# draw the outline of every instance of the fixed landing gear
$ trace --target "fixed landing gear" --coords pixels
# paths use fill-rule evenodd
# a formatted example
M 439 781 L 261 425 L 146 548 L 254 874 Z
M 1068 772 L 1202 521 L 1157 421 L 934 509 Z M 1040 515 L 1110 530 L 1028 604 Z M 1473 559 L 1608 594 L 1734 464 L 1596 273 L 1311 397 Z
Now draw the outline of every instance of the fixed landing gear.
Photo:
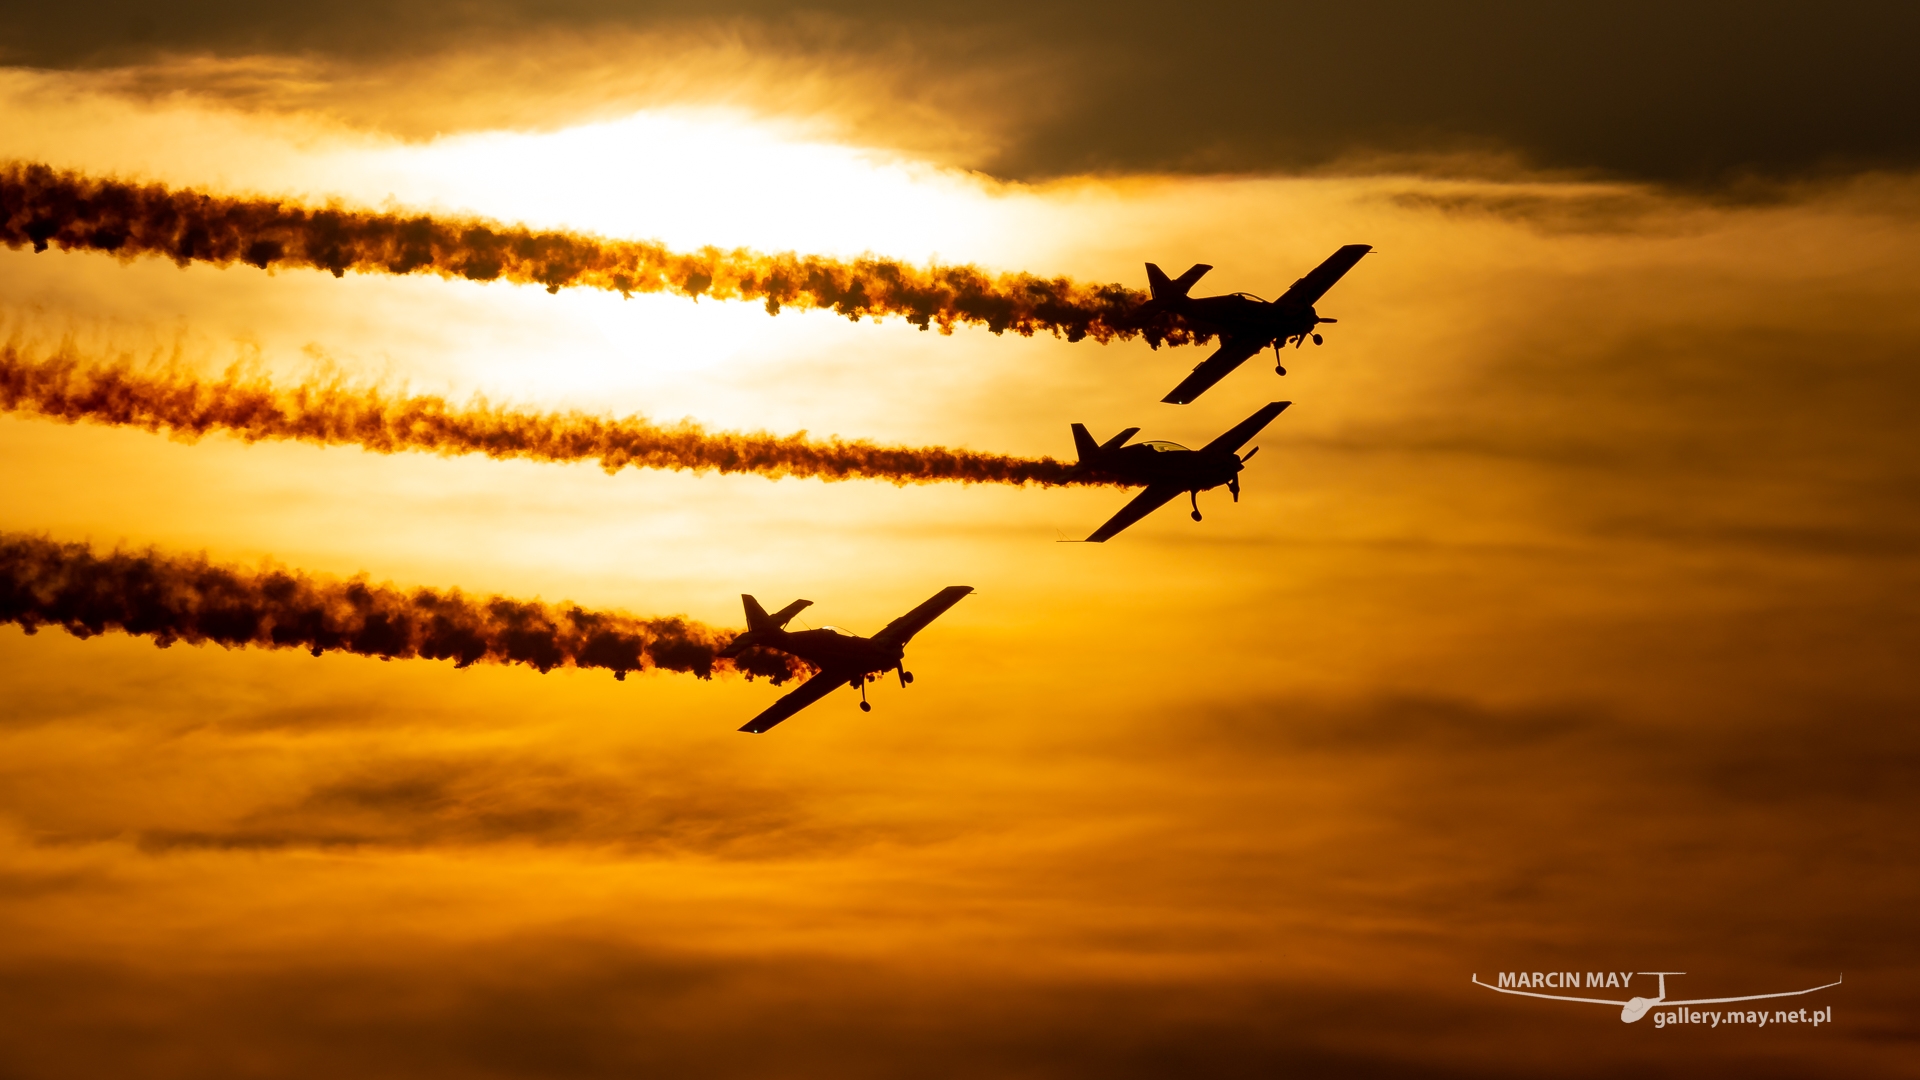
M 859 707 L 862 712 L 871 712 L 871 706 L 866 697 L 865 686 L 872 676 L 856 676 L 851 682 L 860 690 L 861 696 Z
M 1193 508 L 1191 514 L 1192 519 L 1197 522 L 1203 520 L 1197 505 L 1197 490 L 1195 491 L 1190 491 L 1190 499 Z
M 904 688 L 914 681 L 914 677 L 912 673 L 907 671 L 903 667 L 897 670 L 902 688 Z
M 1237 503 L 1240 493 L 1240 485 L 1237 476 L 1230 480 L 1228 486 L 1233 502 Z
M 1281 360 L 1281 341 L 1276 339 L 1273 344 L 1276 360 L 1275 373 L 1284 377 L 1287 373 Z

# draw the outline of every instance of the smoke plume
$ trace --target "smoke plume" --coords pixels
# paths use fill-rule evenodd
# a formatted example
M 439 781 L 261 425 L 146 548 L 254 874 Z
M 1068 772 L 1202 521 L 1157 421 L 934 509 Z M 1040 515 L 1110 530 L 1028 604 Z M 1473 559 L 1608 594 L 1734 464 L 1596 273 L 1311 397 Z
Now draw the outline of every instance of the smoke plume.
M 983 325 L 995 333 L 1052 332 L 1073 341 L 1142 337 L 1153 346 L 1206 341 L 1171 316 L 1139 312 L 1146 295 L 1118 284 L 1090 285 L 1023 274 L 992 275 L 974 266 L 916 266 L 872 256 L 849 260 L 791 253 L 765 254 L 746 249 L 675 252 L 658 242 L 608 239 L 582 233 L 535 230 L 483 219 L 309 207 L 278 199 L 234 197 L 91 177 L 35 163 L 0 166 L 0 240 L 8 246 L 113 252 L 122 257 L 160 254 L 183 266 L 192 261 L 325 269 L 340 277 L 346 272 L 406 274 L 424 272 L 476 280 L 543 284 L 551 293 L 567 286 L 762 302 L 772 315 L 787 307 L 829 309 L 852 319 L 891 315 L 946 333 L 959 324 Z
M 756 473 L 773 477 L 876 478 L 900 483 L 945 481 L 1054 485 L 1099 482 L 1052 458 L 1030 459 L 935 447 L 882 446 L 863 441 L 815 440 L 797 434 L 710 432 L 689 421 L 664 426 L 636 416 L 618 418 L 571 412 L 532 412 L 492 406 L 481 400 L 457 406 L 438 396 L 392 394 L 335 380 L 278 389 L 267 378 L 233 369 L 214 381 L 177 368 L 87 364 L 65 349 L 38 360 L 17 343 L 0 344 L 0 410 L 144 429 L 190 439 L 222 431 L 248 441 L 279 439 L 358 447 L 383 453 L 407 450 L 558 462 L 597 461 L 609 474 L 626 467 Z
M 386 659 L 452 659 L 459 668 L 479 662 L 529 665 L 544 673 L 561 666 L 607 669 L 622 680 L 628 672 L 661 669 L 710 678 L 715 671 L 729 669 L 781 683 L 806 670 L 798 659 L 754 648 L 730 661 L 716 656 L 731 635 L 680 617 L 650 618 L 498 597 L 469 598 L 456 589 L 404 591 L 390 584 L 371 584 L 364 574 L 343 582 L 272 567 L 256 572 L 211 564 L 202 556 L 164 554 L 155 550 L 97 555 L 86 545 L 0 532 L 0 623 L 18 623 L 29 633 L 54 624 L 83 639 L 112 630 L 154 638 L 157 645 L 215 643 L 227 647 L 300 648 L 319 654 L 340 651 Z

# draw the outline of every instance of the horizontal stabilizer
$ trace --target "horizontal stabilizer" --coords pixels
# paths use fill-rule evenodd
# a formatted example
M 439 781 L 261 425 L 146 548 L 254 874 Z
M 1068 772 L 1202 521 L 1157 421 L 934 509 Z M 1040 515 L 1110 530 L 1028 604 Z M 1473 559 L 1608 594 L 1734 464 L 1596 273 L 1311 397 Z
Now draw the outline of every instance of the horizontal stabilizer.
M 796 615 L 802 610 L 812 605 L 813 601 L 801 599 L 793 602 L 771 616 L 771 623 L 777 627 L 783 627 Z
M 747 649 L 760 643 L 764 632 L 750 629 L 735 637 L 731 642 L 716 653 L 719 658 L 730 659 L 737 657 Z

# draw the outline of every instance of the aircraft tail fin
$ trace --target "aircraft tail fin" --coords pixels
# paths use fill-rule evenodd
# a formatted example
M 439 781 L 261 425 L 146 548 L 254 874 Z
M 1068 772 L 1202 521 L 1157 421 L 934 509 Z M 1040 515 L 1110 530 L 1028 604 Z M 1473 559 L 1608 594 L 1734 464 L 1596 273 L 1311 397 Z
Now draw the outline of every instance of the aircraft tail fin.
M 750 631 L 759 630 L 770 628 L 771 624 L 770 617 L 761 604 L 751 594 L 742 594 L 742 599 L 745 616 Z
M 1089 463 L 1091 459 L 1098 455 L 1100 447 L 1084 424 L 1074 422 L 1071 427 L 1079 463 L 1084 465 Z
M 1209 264 L 1195 264 L 1177 278 L 1171 279 L 1155 264 L 1149 262 L 1146 266 L 1149 282 L 1151 300 L 1164 301 L 1186 298 L 1192 286 L 1213 267 Z
M 1079 464 L 1083 466 L 1091 465 L 1101 454 L 1118 449 L 1141 430 L 1139 427 L 1128 427 L 1103 443 L 1097 442 L 1084 425 L 1079 423 L 1073 423 L 1072 428 Z
M 742 594 L 742 601 L 748 627 L 747 631 L 738 636 L 717 654 L 724 658 L 733 658 L 748 648 L 761 643 L 767 634 L 780 629 L 798 613 L 813 602 L 806 600 L 797 600 L 779 611 L 769 614 L 751 594 Z
M 812 600 L 797 600 L 778 611 L 771 614 L 767 613 L 760 603 L 751 594 L 742 594 L 742 600 L 749 631 L 760 631 L 783 628 L 798 612 L 811 605 Z

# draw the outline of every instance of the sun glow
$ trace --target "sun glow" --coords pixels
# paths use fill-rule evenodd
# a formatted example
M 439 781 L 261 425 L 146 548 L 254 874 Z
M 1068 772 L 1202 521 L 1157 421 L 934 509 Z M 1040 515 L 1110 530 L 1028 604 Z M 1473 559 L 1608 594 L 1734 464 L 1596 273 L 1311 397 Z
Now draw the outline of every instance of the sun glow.
M 571 227 L 611 235 L 656 237 L 676 247 L 733 246 L 852 255 L 871 250 L 913 259 L 978 247 L 982 231 L 994 232 L 991 182 L 967 174 L 896 160 L 862 149 L 794 139 L 778 128 L 733 111 L 650 112 L 545 134 L 489 133 L 442 138 L 420 147 L 397 147 L 366 154 L 354 163 L 374 187 L 387 186 L 404 202 L 448 205 L 543 226 Z
M 917 162 L 887 152 L 812 139 L 792 123 L 760 118 L 739 109 L 673 107 L 546 132 L 495 131 L 446 135 L 414 143 L 308 116 L 293 121 L 218 108 L 178 96 L 147 104 L 89 90 L 66 77 L 13 72 L 0 76 L 0 132 L 11 156 L 162 181 L 328 201 L 473 213 L 541 227 L 566 227 L 615 236 L 657 238 L 677 247 L 734 246 L 852 255 L 871 250 L 914 260 L 978 258 L 1015 227 L 1003 204 L 1023 190 L 969 172 Z

